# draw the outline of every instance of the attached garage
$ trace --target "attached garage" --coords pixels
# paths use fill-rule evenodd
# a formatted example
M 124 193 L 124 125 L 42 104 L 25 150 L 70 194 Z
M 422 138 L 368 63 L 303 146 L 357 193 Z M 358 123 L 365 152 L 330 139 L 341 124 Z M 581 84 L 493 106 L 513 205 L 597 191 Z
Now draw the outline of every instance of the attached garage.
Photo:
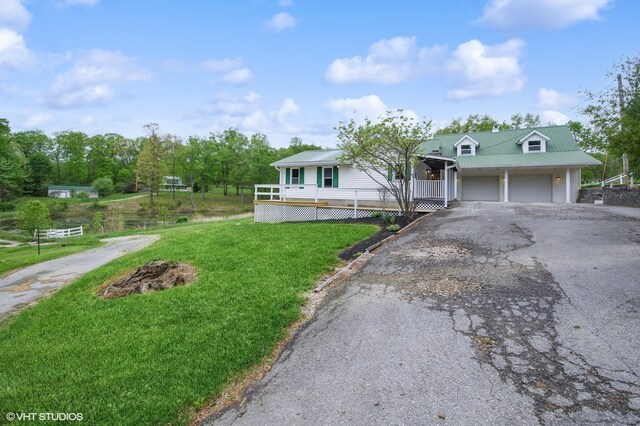
M 509 175 L 509 200 L 516 202 L 552 202 L 552 189 L 553 179 L 552 175 L 540 174 L 542 175 Z
M 500 201 L 500 176 L 465 176 L 462 178 L 461 189 L 461 199 L 464 201 Z

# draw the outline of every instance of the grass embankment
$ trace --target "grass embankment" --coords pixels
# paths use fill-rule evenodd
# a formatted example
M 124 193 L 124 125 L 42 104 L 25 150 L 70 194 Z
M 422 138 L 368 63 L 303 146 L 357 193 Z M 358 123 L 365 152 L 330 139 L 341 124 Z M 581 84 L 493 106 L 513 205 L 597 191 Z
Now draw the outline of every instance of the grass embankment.
M 0 412 L 81 412 L 85 422 L 92 424 L 186 424 L 193 411 L 219 392 L 229 380 L 236 378 L 271 352 L 290 324 L 300 317 L 303 294 L 320 276 L 336 266 L 339 251 L 376 231 L 375 226 L 344 224 L 253 224 L 246 220 L 195 225 L 165 230 L 160 241 L 141 251 L 119 259 L 87 275 L 36 306 L 0 323 Z M 154 259 L 188 262 L 197 268 L 198 276 L 193 284 L 164 291 L 104 301 L 95 295 L 96 288 L 107 279 Z
M 88 236 L 67 238 L 62 240 L 56 240 L 52 242 L 41 245 L 41 253 L 39 256 L 37 246 L 27 245 L 23 245 L 16 247 L 0 247 L 0 276 L 10 271 L 41 262 L 72 254 L 95 247 L 99 245 L 99 235 L 92 235 Z

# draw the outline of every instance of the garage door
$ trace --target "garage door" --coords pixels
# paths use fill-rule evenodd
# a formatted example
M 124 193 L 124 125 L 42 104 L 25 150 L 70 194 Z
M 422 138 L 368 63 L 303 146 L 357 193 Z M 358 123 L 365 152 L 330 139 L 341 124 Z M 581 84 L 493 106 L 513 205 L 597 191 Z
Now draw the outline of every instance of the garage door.
M 509 197 L 510 201 L 529 202 L 552 202 L 552 175 L 514 175 L 509 177 Z
M 461 192 L 462 200 L 467 201 L 499 201 L 500 197 L 499 180 L 499 176 L 466 176 L 462 178 Z

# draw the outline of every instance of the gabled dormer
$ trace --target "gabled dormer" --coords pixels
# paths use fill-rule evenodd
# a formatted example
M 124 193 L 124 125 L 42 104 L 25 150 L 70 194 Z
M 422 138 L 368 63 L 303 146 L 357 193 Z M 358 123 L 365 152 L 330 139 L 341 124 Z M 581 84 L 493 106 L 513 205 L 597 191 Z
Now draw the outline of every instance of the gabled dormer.
M 479 146 L 479 143 L 468 135 L 465 135 L 454 144 L 454 146 L 457 150 L 457 156 L 462 156 L 469 155 L 476 156 L 476 150 Z
M 537 130 L 533 130 L 517 142 L 518 145 L 522 145 L 523 153 L 533 153 L 546 152 L 546 145 L 550 138 L 545 135 Z

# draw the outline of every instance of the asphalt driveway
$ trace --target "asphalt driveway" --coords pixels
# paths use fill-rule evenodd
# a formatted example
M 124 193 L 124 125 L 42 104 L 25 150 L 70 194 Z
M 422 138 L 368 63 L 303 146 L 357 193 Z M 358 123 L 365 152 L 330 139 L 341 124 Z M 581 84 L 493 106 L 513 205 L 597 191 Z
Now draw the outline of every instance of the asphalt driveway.
M 73 281 L 82 275 L 107 263 L 125 254 L 139 250 L 151 244 L 159 239 L 159 235 L 137 235 L 102 239 L 103 246 L 29 266 L 8 274 L 0 279 L 0 316 L 29 305 L 51 292 L 56 290 Z
M 433 214 L 403 236 L 378 250 L 368 264 L 327 300 L 315 320 L 299 333 L 264 379 L 248 392 L 246 403 L 231 408 L 207 423 L 242 425 L 311 424 L 575 424 L 596 423 L 627 424 L 640 422 L 640 210 L 604 206 L 484 203 L 462 203 L 455 209 Z

